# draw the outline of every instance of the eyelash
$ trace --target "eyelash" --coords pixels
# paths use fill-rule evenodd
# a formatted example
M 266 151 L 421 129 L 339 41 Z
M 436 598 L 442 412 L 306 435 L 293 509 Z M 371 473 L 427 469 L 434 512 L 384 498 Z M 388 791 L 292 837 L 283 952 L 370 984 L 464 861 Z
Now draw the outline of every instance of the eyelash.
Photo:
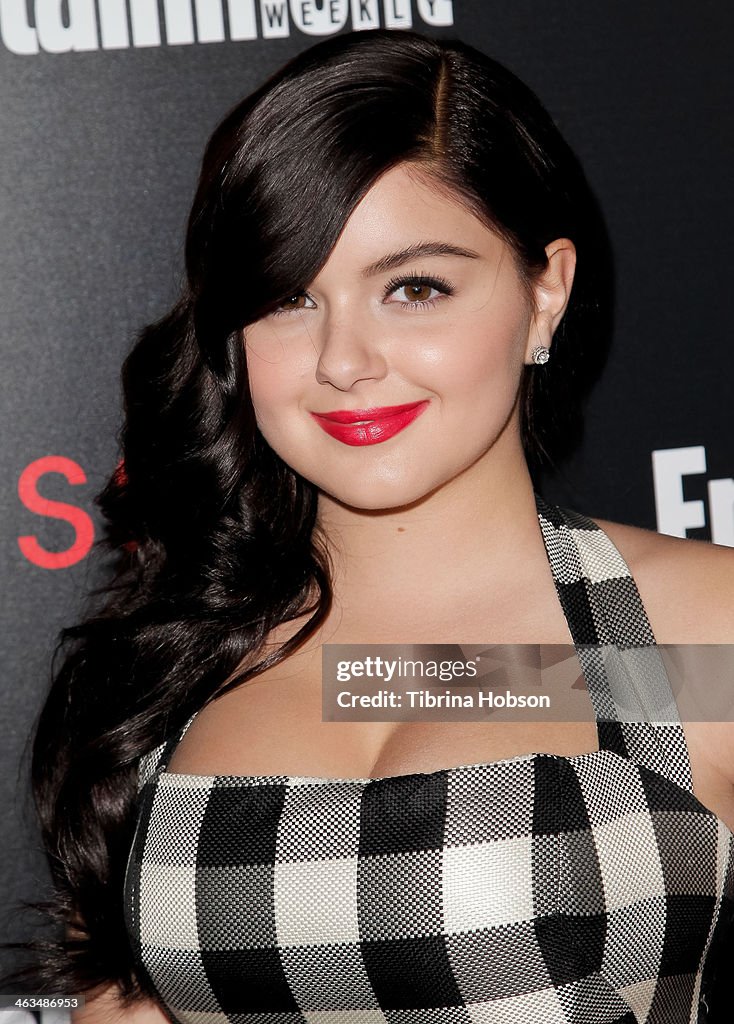
M 454 287 L 444 278 L 422 273 L 417 273 L 392 278 L 386 283 L 383 295 L 383 301 L 391 294 L 403 287 L 411 285 L 428 286 L 442 293 L 443 297 L 453 295 Z M 411 309 L 423 309 L 435 306 L 441 299 L 440 295 L 426 300 L 402 301 L 398 303 L 402 308 Z M 286 315 L 296 310 L 283 308 L 277 308 L 272 312 L 274 316 Z M 310 298 L 307 292 L 299 292 L 290 297 L 305 295 Z

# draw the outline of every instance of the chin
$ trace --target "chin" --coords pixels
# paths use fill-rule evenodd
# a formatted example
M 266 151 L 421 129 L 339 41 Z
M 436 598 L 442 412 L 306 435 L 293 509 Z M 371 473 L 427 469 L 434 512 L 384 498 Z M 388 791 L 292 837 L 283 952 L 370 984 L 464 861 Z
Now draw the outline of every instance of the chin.
M 394 486 L 387 482 L 373 482 L 368 485 L 366 481 L 363 486 L 346 489 L 342 487 L 330 488 L 324 485 L 317 485 L 326 496 L 344 506 L 357 511 L 391 511 L 411 506 L 420 502 L 431 490 L 430 486 L 407 488 L 404 481 L 396 481 Z

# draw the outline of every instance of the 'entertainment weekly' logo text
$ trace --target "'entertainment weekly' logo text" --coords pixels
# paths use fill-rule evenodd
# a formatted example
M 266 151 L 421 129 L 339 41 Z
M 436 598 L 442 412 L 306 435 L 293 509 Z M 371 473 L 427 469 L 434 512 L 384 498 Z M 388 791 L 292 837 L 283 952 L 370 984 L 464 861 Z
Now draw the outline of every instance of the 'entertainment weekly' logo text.
M 0 38 L 8 50 L 19 55 L 133 48 L 289 37 L 294 30 L 309 36 L 328 36 L 346 28 L 356 30 L 412 28 L 416 19 L 430 26 L 453 26 L 453 0 L 162 0 L 160 7 L 158 0 L 84 0 L 0 0 Z

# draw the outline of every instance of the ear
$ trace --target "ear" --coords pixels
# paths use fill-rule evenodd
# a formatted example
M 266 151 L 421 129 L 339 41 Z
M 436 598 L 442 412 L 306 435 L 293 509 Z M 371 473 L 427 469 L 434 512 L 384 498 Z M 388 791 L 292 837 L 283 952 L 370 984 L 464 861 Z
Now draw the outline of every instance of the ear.
M 545 249 L 548 262 L 547 266 L 531 284 L 535 306 L 528 338 L 525 363 L 532 364 L 532 351 L 538 344 L 550 350 L 554 333 L 560 322 L 567 307 L 571 292 L 576 264 L 576 248 L 569 238 L 559 238 L 548 244 Z

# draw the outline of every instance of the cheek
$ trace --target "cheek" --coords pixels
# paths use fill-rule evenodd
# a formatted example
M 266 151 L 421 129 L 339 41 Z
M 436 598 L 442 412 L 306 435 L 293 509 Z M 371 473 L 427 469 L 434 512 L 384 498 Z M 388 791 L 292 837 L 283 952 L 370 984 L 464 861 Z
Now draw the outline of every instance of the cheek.
M 303 369 L 298 363 L 287 357 L 284 347 L 280 344 L 275 345 L 270 342 L 266 347 L 256 335 L 252 342 L 248 339 L 246 345 L 246 357 L 250 396 L 259 422 L 265 421 L 297 400 L 299 382 L 301 381 Z
M 248 370 L 249 390 L 252 403 L 259 421 L 263 412 L 272 407 L 277 401 L 278 396 L 277 377 L 265 364 L 261 364 L 259 360 L 248 358 Z
M 523 367 L 528 323 L 525 316 L 519 315 L 516 307 L 503 310 L 487 309 L 470 318 L 463 317 L 460 322 L 447 323 L 442 338 L 423 346 L 421 355 L 425 366 L 429 369 L 440 390 L 459 388 L 480 390 L 486 387 L 514 386 Z

